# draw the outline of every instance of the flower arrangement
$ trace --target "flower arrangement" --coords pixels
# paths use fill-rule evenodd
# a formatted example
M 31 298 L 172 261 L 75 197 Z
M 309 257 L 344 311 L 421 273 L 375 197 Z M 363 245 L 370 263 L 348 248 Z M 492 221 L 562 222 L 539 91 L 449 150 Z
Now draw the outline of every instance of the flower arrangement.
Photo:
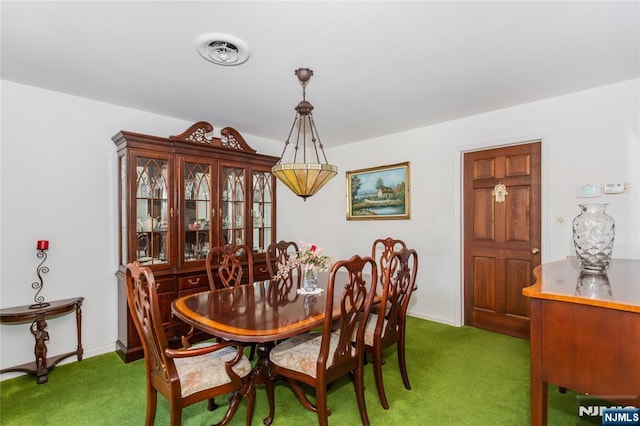
M 300 244 L 301 247 L 299 251 L 297 259 L 298 259 L 300 264 L 304 264 L 306 270 L 316 267 L 320 271 L 327 271 L 331 263 L 331 257 L 323 254 L 324 250 L 325 249 L 319 248 L 315 245 L 301 241 Z
M 300 241 L 300 247 L 297 256 L 291 258 L 284 264 L 278 265 L 278 272 L 275 278 L 287 278 L 290 270 L 300 265 L 305 275 L 314 271 L 326 271 L 329 269 L 332 260 L 330 256 L 323 254 L 324 250 L 312 244 Z

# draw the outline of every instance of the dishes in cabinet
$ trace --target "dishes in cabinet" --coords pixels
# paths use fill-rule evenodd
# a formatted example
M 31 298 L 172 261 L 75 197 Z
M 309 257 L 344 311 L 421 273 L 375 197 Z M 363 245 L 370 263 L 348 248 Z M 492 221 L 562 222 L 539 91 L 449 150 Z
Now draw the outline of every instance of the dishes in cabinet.
M 187 225 L 187 229 L 192 230 L 190 231 L 203 230 L 208 230 L 209 228 L 209 221 L 208 221 L 204 219 L 200 219 L 200 220 L 192 222 Z
M 138 217 L 137 220 L 137 231 L 140 232 L 150 232 L 152 229 L 152 219 L 150 215 L 147 215 L 147 217 Z
M 137 223 L 136 228 L 137 232 L 165 231 L 166 231 L 167 222 L 163 221 L 161 217 L 153 218 L 149 215 L 146 217 L 137 217 Z

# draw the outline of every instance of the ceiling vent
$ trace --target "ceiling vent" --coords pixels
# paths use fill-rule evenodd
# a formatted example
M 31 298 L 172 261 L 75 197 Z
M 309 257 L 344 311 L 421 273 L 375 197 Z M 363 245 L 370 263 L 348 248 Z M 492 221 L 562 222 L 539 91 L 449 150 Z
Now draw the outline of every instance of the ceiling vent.
M 195 41 L 198 52 L 205 59 L 216 64 L 226 66 L 232 66 L 239 65 L 247 61 L 249 57 L 249 52 L 248 45 L 242 40 L 231 35 L 219 33 L 209 33 L 199 36 Z

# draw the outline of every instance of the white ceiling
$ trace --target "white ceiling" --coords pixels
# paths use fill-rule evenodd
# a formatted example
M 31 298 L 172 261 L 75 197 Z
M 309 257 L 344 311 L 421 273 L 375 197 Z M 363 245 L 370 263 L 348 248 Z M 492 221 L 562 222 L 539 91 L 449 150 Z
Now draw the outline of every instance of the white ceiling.
M 301 88 L 293 71 L 301 66 L 315 71 L 307 89 L 307 99 L 315 106 L 314 115 L 323 145 L 330 147 L 639 77 L 640 10 L 638 1 L 503 2 L 298 1 L 197 1 L 59 2 L 1 1 L 1 75 L 4 79 L 192 121 L 208 120 L 217 128 L 232 126 L 240 132 L 284 141 L 295 115 L 294 108 L 301 99 Z M 229 33 L 247 42 L 251 55 L 245 64 L 233 67 L 217 66 L 202 59 L 195 49 L 195 38 L 209 32 Z

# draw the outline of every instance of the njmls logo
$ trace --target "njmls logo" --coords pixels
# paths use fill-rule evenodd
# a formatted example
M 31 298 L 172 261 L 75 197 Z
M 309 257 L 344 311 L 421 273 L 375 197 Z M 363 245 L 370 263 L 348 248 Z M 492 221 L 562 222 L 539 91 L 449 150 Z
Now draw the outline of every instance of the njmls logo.
M 604 416 L 603 415 L 606 410 L 615 410 L 636 409 L 632 406 L 624 407 L 620 406 L 616 407 L 614 406 L 592 405 L 588 405 L 586 406 L 579 406 L 579 417 L 587 416 L 598 417 Z
M 640 409 L 636 408 L 624 408 L 620 409 L 614 408 L 608 408 L 603 411 L 602 418 L 602 425 L 640 425 Z
M 640 409 L 632 405 L 637 400 L 637 396 L 627 395 L 603 395 L 599 396 L 587 395 L 578 395 L 577 398 L 579 404 L 578 409 L 578 416 L 584 418 L 602 418 L 602 425 L 631 425 L 640 426 Z M 607 401 L 617 401 L 623 404 L 626 399 L 630 403 L 623 405 L 612 405 Z M 607 423 L 605 423 L 605 414 L 607 418 Z

